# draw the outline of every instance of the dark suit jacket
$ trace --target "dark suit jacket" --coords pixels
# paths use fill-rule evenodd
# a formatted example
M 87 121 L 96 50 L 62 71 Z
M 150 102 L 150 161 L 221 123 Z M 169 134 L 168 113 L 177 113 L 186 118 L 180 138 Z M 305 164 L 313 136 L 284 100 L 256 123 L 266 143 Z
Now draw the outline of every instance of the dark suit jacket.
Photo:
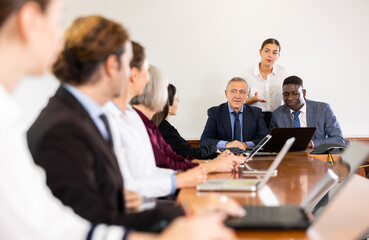
M 140 230 L 153 231 L 158 231 L 159 221 L 164 220 L 168 222 L 183 212 L 176 207 L 169 208 L 171 212 L 167 215 L 163 213 L 161 208 L 140 213 L 130 214 L 125 213 L 123 180 L 116 157 L 109 146 L 84 108 L 72 94 L 64 88 L 60 87 L 29 130 L 27 135 L 29 147 L 35 162 L 46 170 L 47 183 L 53 193 L 57 197 L 66 205 L 71 206 L 76 213 L 94 223 L 103 223 L 123 225 Z
M 208 145 L 197 148 L 192 146 L 183 138 L 180 135 L 176 128 L 171 125 L 168 121 L 164 119 L 158 128 L 159 128 L 160 132 L 166 143 L 168 143 L 175 152 L 180 155 L 184 157 L 192 157 L 198 159 L 207 159 L 216 157 L 216 153 L 217 149 L 215 145 Z
M 216 145 L 220 140 L 232 141 L 232 132 L 230 116 L 229 115 L 228 104 L 227 102 L 218 106 L 210 108 L 208 111 L 208 119 L 204 130 L 201 137 L 200 144 L 202 146 L 210 144 Z M 269 132 L 265 125 L 264 121 L 262 117 L 262 112 L 260 108 L 250 106 L 245 104 L 243 112 L 243 142 L 250 141 L 256 144 L 261 141 L 262 138 L 266 136 Z
M 330 106 L 326 103 L 313 101 L 306 99 L 306 107 L 307 127 L 316 127 L 316 130 L 312 138 L 315 147 L 325 143 L 334 143 L 345 144 L 344 138 L 338 122 Z M 274 111 L 272 116 L 271 123 L 271 128 L 275 127 L 284 128 L 288 128 L 293 127 L 292 122 L 290 110 L 287 105 L 282 105 Z

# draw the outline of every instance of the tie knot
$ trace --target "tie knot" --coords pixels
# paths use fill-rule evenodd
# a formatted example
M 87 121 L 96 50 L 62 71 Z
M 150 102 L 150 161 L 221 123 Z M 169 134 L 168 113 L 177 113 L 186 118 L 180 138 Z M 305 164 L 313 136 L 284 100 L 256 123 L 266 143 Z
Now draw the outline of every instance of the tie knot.
M 234 112 L 230 112 L 237 118 L 238 118 L 240 112 L 236 113 L 238 112 L 232 111 Z
M 294 117 L 298 117 L 301 112 L 302 111 L 295 111 L 297 112 L 292 112 L 294 116 Z

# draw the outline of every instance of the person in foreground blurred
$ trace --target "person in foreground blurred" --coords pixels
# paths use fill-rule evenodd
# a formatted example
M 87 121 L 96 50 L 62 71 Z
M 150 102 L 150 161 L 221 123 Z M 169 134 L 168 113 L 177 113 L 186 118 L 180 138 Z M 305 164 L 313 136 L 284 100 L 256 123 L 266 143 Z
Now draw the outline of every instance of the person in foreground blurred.
M 26 144 L 25 131 L 25 125 L 21 119 L 21 111 L 15 102 L 12 93 L 25 75 L 42 75 L 51 65 L 57 52 L 57 45 L 60 40 L 59 32 L 61 28 L 59 24 L 62 10 L 62 0 L 41 0 L 35 1 L 23 0 L 0 0 L 0 62 L 3 67 L 0 71 L 0 110 L 6 114 L 0 119 L 0 161 L 1 165 L 0 174 L 2 181 L 0 181 L 0 223 L 1 227 L 0 239 L 37 239 L 41 240 L 62 239 L 121 239 L 134 240 L 145 239 L 149 240 L 192 239 L 235 239 L 234 233 L 223 225 L 224 216 L 218 214 L 195 216 L 188 218 L 178 218 L 160 236 L 129 231 L 122 227 L 92 224 L 75 214 L 69 207 L 65 207 L 60 201 L 53 196 L 46 184 L 44 171 L 34 164 Z M 207 226 L 214 226 L 214 231 L 207 231 Z
M 111 125 L 115 153 L 117 157 L 124 179 L 125 188 L 134 191 L 147 198 L 166 196 L 175 193 L 176 190 L 184 187 L 193 187 L 206 181 L 206 172 L 204 168 L 199 167 L 180 173 L 170 169 L 156 167 L 154 155 L 150 140 L 144 124 L 138 114 L 128 103 L 134 96 L 142 94 L 145 87 L 149 79 L 148 71 L 149 65 L 145 53 L 145 49 L 138 43 L 132 42 L 134 56 L 130 64 L 131 70 L 131 75 L 124 94 L 106 103 L 104 109 Z
M 216 146 L 211 144 L 196 148 L 192 146 L 183 138 L 181 136 L 175 127 L 168 121 L 171 116 L 176 116 L 179 104 L 179 100 L 178 95 L 176 91 L 176 87 L 170 83 L 168 86 L 168 100 L 162 111 L 158 113 L 153 116 L 153 121 L 159 128 L 160 132 L 164 139 L 171 147 L 176 153 L 184 157 L 192 157 L 198 159 L 207 159 L 216 157 L 216 153 L 217 149 Z
M 170 145 L 166 143 L 161 135 L 159 130 L 151 119 L 155 113 L 162 111 L 163 108 L 167 100 L 168 90 L 167 92 L 168 80 L 165 74 L 158 68 L 151 65 L 149 71 L 150 80 L 146 86 L 142 95 L 134 97 L 131 101 L 131 103 L 138 113 L 144 123 L 150 138 L 157 166 L 164 168 L 169 168 L 175 170 L 186 170 L 200 165 L 205 168 L 207 173 L 218 172 L 229 172 L 235 169 L 237 170 L 236 166 L 237 166 L 246 159 L 243 157 L 235 156 L 228 151 L 226 151 L 219 155 L 216 159 L 209 161 L 205 161 L 189 158 L 185 158 L 177 154 L 171 149 Z
M 108 116 L 111 126 L 115 152 L 125 181 L 124 182 L 126 188 L 137 192 L 148 198 L 167 195 L 174 192 L 176 188 L 190 187 L 206 180 L 206 173 L 202 167 L 199 167 L 182 172 L 177 172 L 170 169 L 158 168 L 156 165 L 150 140 L 144 124 L 137 113 L 128 103 L 134 96 L 142 94 L 146 84 L 149 80 L 148 73 L 148 62 L 145 55 L 145 50 L 139 43 L 132 42 L 134 56 L 130 63 L 131 71 L 131 75 L 128 83 L 123 95 L 115 98 L 105 104 L 104 109 Z M 245 215 L 244 210 L 233 199 L 229 198 L 226 205 L 220 201 L 221 197 L 218 195 L 208 195 L 199 197 L 184 205 L 191 205 L 191 209 L 197 213 L 202 213 L 217 210 L 235 217 L 240 217 Z
M 120 24 L 100 16 L 89 16 L 76 19 L 66 32 L 64 48 L 53 67 L 53 71 L 57 78 L 61 81 L 61 85 L 28 131 L 28 140 L 31 153 L 36 163 L 46 169 L 47 183 L 54 195 L 61 199 L 64 204 L 71 206 L 76 213 L 95 223 L 109 223 L 128 226 L 138 230 L 154 232 L 159 231 L 174 218 L 183 214 L 181 207 L 174 204 L 162 206 L 157 206 L 152 210 L 136 213 L 128 213 L 128 205 L 125 200 L 135 204 L 141 202 L 134 199 L 140 198 L 124 190 L 123 180 L 116 157 L 112 149 L 114 145 L 108 121 L 102 107 L 106 102 L 122 93 L 128 81 L 130 74 L 130 69 L 129 65 L 132 58 L 132 46 L 127 32 Z

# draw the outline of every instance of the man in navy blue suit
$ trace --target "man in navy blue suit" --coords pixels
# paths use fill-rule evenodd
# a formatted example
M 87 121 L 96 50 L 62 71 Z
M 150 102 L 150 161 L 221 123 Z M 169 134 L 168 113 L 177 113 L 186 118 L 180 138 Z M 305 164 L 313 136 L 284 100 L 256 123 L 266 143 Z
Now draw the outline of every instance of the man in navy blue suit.
M 249 106 L 245 104 L 248 93 L 248 87 L 246 82 L 243 78 L 235 77 L 228 82 L 225 92 L 227 102 L 217 106 L 213 107 L 208 110 L 208 119 L 200 141 L 200 146 L 211 144 L 216 145 L 218 149 L 222 150 L 226 148 L 236 147 L 245 150 L 249 148 L 253 148 L 262 138 L 268 134 L 268 130 L 262 117 L 262 112 L 260 108 Z
M 330 106 L 326 103 L 313 101 L 306 99 L 306 91 L 303 87 L 303 83 L 302 79 L 296 76 L 290 76 L 283 81 L 283 99 L 285 104 L 276 109 L 273 113 L 271 121 L 271 128 L 276 127 L 282 128 L 289 127 L 316 127 L 316 130 L 307 148 L 313 148 L 325 143 L 333 143 L 346 144 L 339 124 Z

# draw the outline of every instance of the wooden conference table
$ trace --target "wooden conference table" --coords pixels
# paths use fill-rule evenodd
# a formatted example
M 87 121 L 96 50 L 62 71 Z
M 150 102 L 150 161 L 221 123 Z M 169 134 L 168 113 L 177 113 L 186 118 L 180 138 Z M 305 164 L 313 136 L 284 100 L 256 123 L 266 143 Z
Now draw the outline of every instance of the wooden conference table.
M 355 174 L 336 197 L 332 203 L 307 231 L 297 230 L 247 230 L 237 231 L 237 235 L 239 239 L 352 239 L 353 236 L 358 237 L 366 231 L 369 226 L 369 210 L 367 206 L 369 199 L 369 180 Z M 228 196 L 233 198 L 242 205 L 276 205 L 294 204 L 299 205 L 319 180 L 331 166 L 324 157 L 319 160 L 316 155 L 311 155 L 307 152 L 303 151 L 301 152 L 292 152 L 288 153 L 278 168 L 278 175 L 270 179 L 265 187 L 259 191 L 254 193 L 250 192 L 217 192 L 220 194 Z M 178 196 L 179 201 L 184 200 L 191 204 L 191 199 L 197 198 L 203 195 L 209 194 L 209 192 L 199 192 L 194 188 L 186 188 L 181 190 Z M 269 167 L 274 157 L 258 157 L 257 160 L 250 162 L 249 165 L 257 169 L 265 169 Z M 220 179 L 243 177 L 236 173 L 220 173 L 218 174 L 209 174 L 208 179 L 216 178 Z

